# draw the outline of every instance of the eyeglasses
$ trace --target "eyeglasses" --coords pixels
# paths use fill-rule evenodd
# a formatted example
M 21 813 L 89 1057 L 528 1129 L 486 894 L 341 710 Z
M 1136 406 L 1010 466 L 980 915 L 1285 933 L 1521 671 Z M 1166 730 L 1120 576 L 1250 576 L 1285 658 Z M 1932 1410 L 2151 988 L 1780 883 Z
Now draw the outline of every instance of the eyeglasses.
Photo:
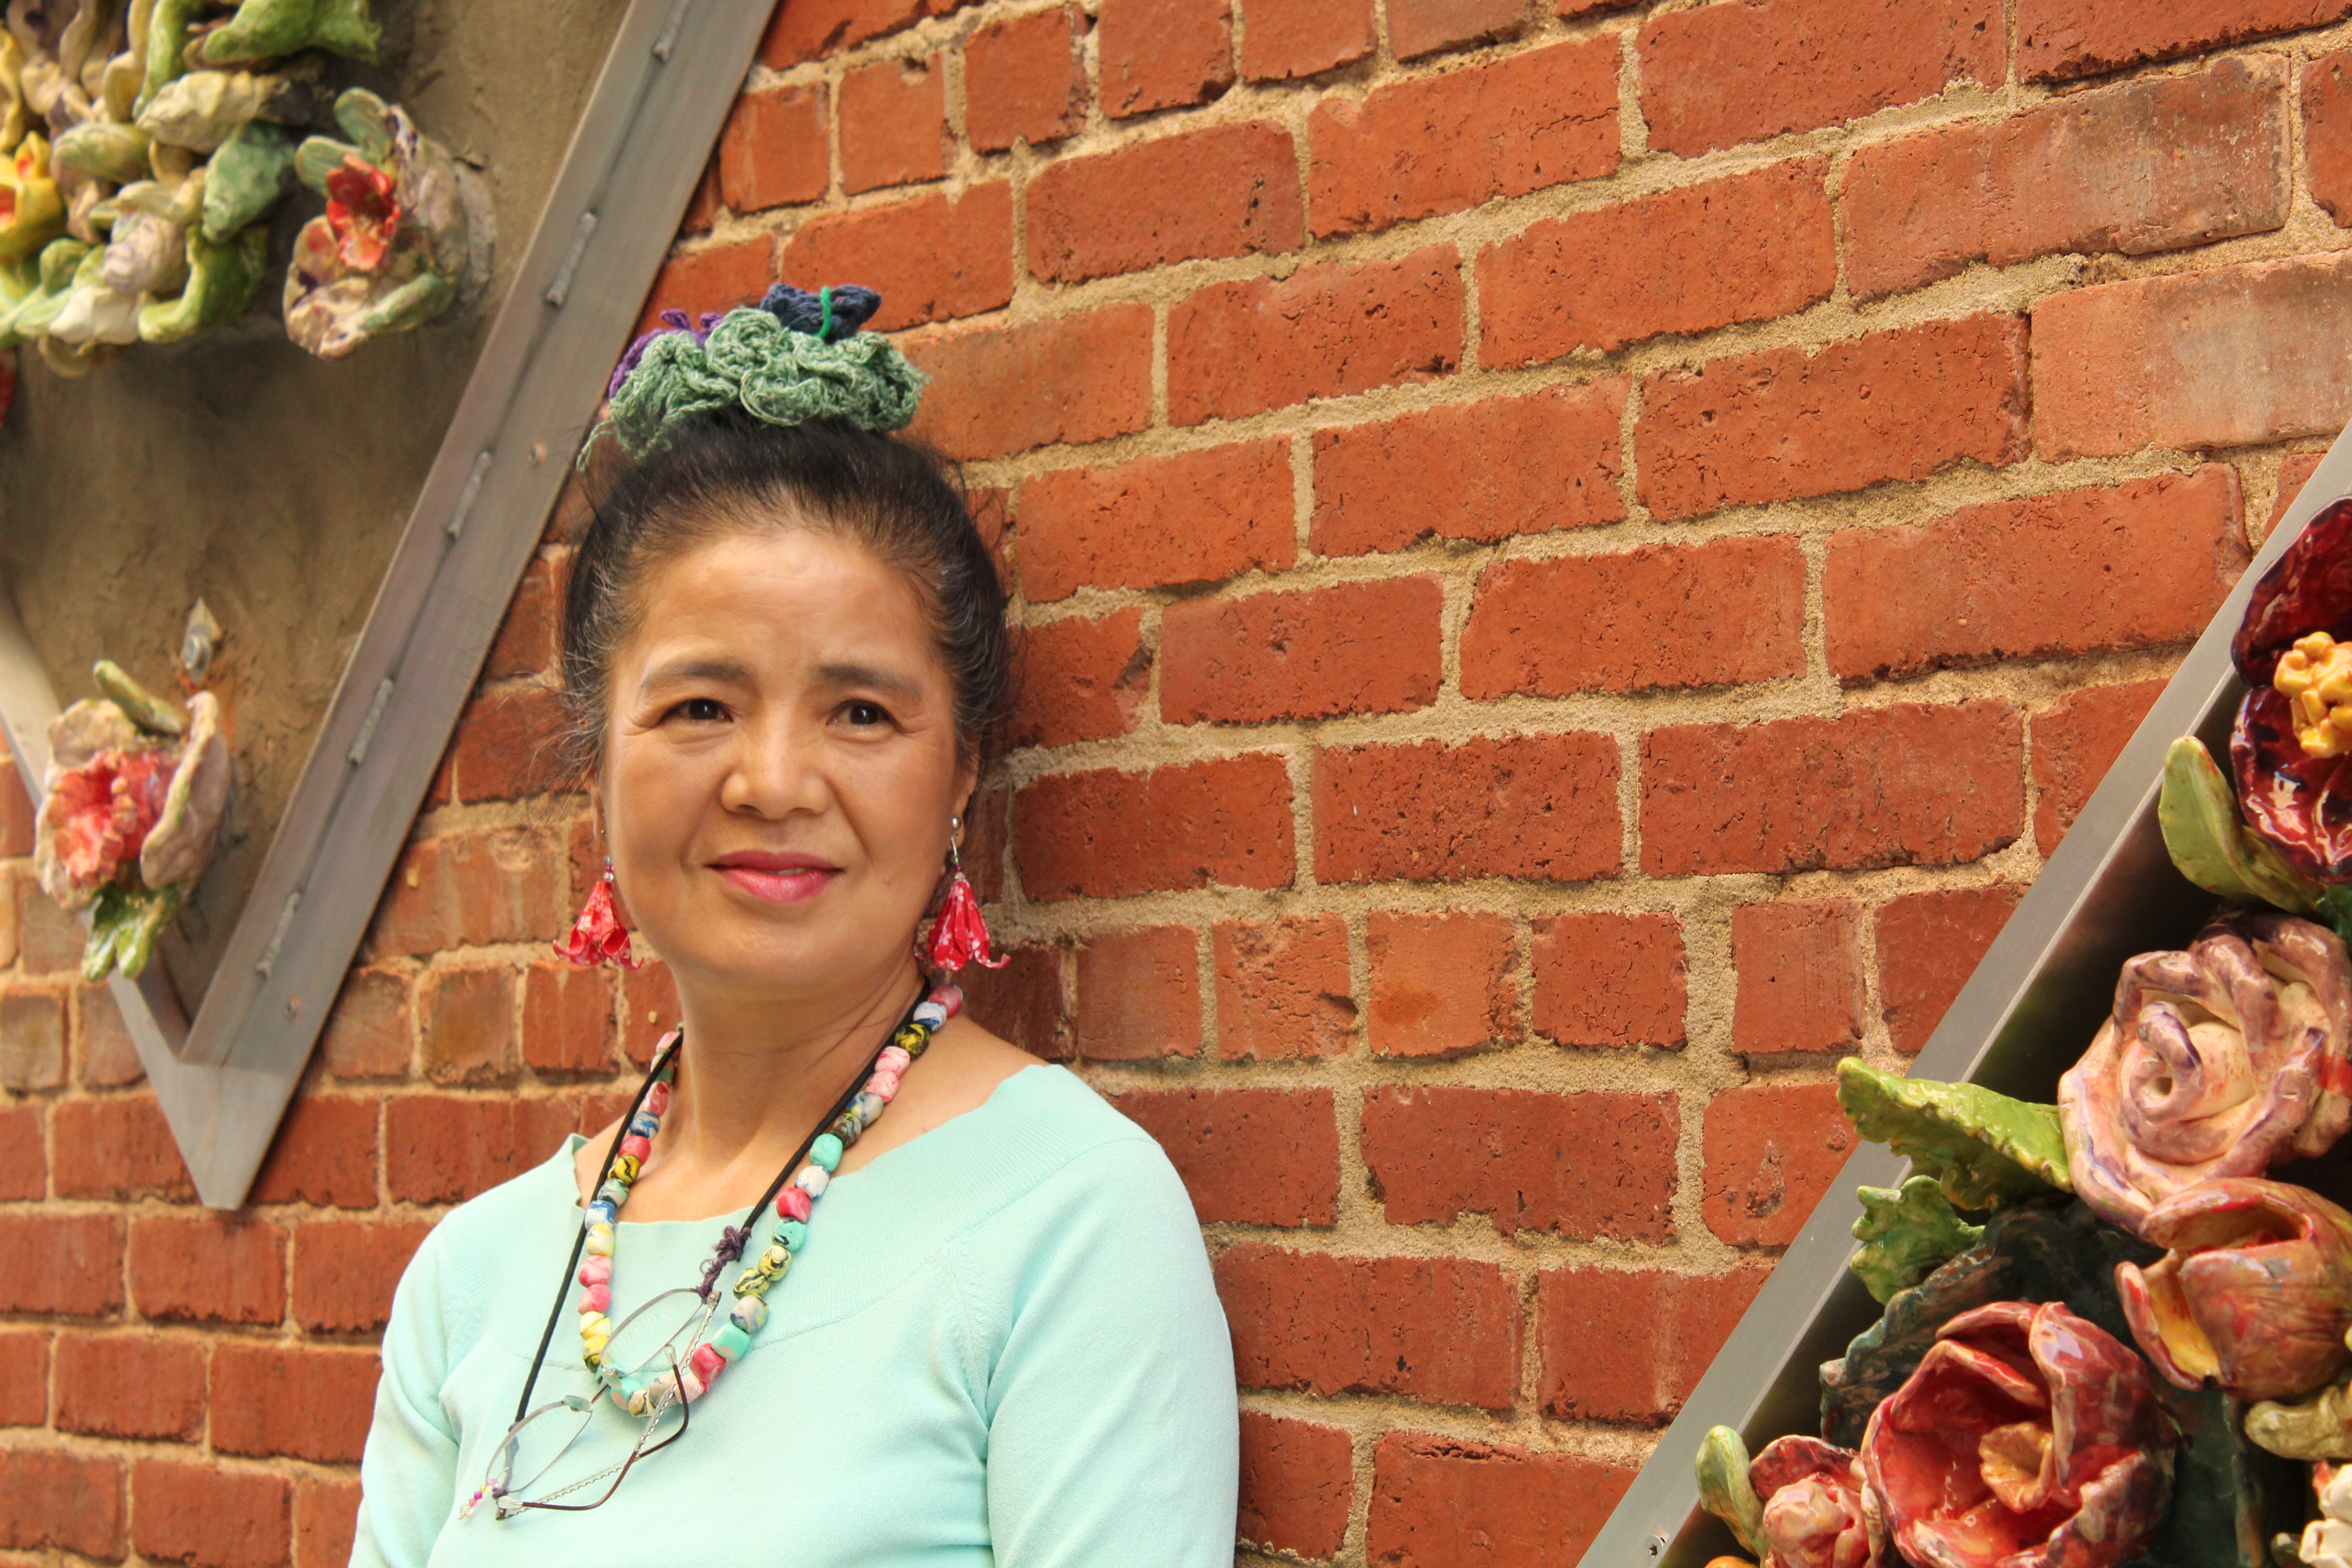
M 601 1355 L 603 1385 L 594 1395 L 564 1395 L 531 1409 L 509 1428 L 492 1455 L 480 1487 L 459 1510 L 461 1519 L 489 1500 L 501 1520 L 532 1508 L 584 1512 L 607 1501 L 634 1466 L 676 1441 L 687 1430 L 688 1402 L 681 1394 L 684 1363 L 710 1324 L 722 1296 L 688 1287 L 662 1291 L 614 1327 Z M 600 1403 L 643 1421 L 625 1457 L 534 1497 L 522 1496 L 545 1485 L 596 1423 Z

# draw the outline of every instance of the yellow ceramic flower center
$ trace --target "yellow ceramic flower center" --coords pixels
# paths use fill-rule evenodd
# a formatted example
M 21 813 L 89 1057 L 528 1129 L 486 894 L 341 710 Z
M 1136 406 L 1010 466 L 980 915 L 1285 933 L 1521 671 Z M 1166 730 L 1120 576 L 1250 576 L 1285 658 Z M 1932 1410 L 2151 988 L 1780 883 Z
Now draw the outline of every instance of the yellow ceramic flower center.
M 2352 644 L 2339 644 L 2326 631 L 2315 631 L 2297 640 L 2280 658 L 2273 675 L 2273 688 L 2291 700 L 2294 728 L 2304 752 L 2312 757 L 2334 757 L 2352 749 Z

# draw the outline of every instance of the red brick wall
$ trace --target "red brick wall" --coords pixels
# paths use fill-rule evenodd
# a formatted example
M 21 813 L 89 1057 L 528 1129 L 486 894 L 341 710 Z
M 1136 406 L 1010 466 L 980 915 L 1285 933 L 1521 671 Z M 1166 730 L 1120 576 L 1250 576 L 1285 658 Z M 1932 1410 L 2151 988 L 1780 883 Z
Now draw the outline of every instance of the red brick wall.
M 990 781 L 976 864 L 1015 965 L 974 989 L 980 1016 L 1082 1072 L 1168 1144 L 1205 1221 L 1244 1383 L 1243 1537 L 1260 1549 L 1354 1564 L 1570 1562 L 1844 1153 L 1828 1064 L 1913 1052 L 2263 531 L 2352 409 L 2352 0 L 1396 0 L 792 1 L 778 20 L 655 302 L 719 306 L 783 277 L 882 287 L 887 328 L 938 377 L 920 429 L 967 463 L 1003 540 L 1032 674 L 1018 749 Z M 201 1215 L 104 998 L 68 982 L 73 936 L 10 863 L 0 942 L 0 1562 L 340 1563 L 378 1326 L 398 1266 L 431 1218 L 601 1114 L 669 1005 L 660 977 L 571 973 L 544 956 L 583 884 L 581 805 L 530 770 L 569 512 L 550 531 L 248 1212 Z M 24 802 L 0 787 L 0 857 L 26 853 Z

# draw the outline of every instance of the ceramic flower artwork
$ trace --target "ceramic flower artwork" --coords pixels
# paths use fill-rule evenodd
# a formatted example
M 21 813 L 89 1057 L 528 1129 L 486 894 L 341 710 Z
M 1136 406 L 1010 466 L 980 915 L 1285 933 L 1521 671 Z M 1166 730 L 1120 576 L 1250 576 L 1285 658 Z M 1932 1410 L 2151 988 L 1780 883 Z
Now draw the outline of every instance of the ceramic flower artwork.
M 2143 1563 L 2352 1568 L 2352 1213 L 2282 1175 L 2332 1151 L 2352 1121 L 2352 500 L 2325 508 L 2254 586 L 2231 653 L 2248 689 L 2235 716 L 2227 772 L 2194 736 L 2174 742 L 2164 761 L 2157 817 L 2181 876 L 2227 901 L 2183 949 L 2136 955 L 2122 965 L 2108 1016 L 2061 1079 L 2054 1107 L 1841 1063 L 1839 1102 L 1858 1132 L 1911 1159 L 1914 1173 L 1896 1189 L 1864 1189 L 1853 1265 L 1885 1312 L 1822 1372 L 1822 1435 L 1778 1437 L 1763 1454 L 1806 1457 L 1768 1475 L 1728 1428 L 1710 1432 L 1698 1458 L 1702 1500 L 1759 1563 L 1786 1568 L 2102 1568 Z M 2315 1466 L 2300 1507 L 2261 1479 L 2273 1456 Z
M 116 967 L 133 978 L 142 972 L 191 885 L 208 866 L 229 792 L 232 764 L 216 698 L 203 690 L 191 697 L 184 713 L 146 690 L 113 665 L 102 660 L 94 672 L 105 697 L 76 702 L 53 721 L 47 734 L 51 755 L 36 824 L 35 867 L 41 886 L 63 909 L 90 911 L 90 931 L 82 959 L 84 978 L 97 984 Z
M 174 342 L 232 321 L 251 308 L 266 280 L 273 215 L 294 186 L 306 133 L 331 129 L 360 147 L 318 136 L 319 156 L 340 169 L 347 154 L 361 166 L 320 188 L 328 212 L 306 226 L 287 285 L 289 336 L 311 352 L 332 357 L 372 337 L 416 326 L 436 318 L 488 272 L 488 224 L 467 220 L 463 171 L 397 110 L 365 93 L 335 94 L 320 80 L 334 57 L 372 61 L 378 36 L 365 0 L 16 0 L 0 48 L 0 349 L 30 342 L 58 374 L 83 374 L 133 344 Z M 323 252 L 310 238 L 321 226 L 336 240 Z

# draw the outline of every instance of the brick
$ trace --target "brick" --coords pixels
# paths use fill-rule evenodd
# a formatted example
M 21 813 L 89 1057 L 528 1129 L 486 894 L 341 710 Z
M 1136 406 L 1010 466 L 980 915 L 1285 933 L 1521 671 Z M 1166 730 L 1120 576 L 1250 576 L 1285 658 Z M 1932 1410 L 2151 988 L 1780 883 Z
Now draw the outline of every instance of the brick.
M 1226 1061 L 1316 1059 L 1348 1054 L 1356 1044 L 1358 1009 L 1352 996 L 1347 932 L 1342 916 L 1295 916 L 1270 922 L 1219 921 L 1212 927 L 1220 1057 Z
M 810 282 L 831 279 L 853 279 L 881 292 L 883 304 L 871 325 L 883 331 L 997 310 L 1011 302 L 1013 280 L 1011 183 L 1003 180 L 970 185 L 957 197 L 935 191 L 882 206 L 817 215 L 796 229 L 782 251 L 783 276 Z
M 1731 921 L 1732 959 L 1737 976 L 1732 1047 L 1737 1053 L 1767 1055 L 1800 1051 L 1847 1051 L 1859 1047 L 1864 1026 L 1864 996 L 1858 907 L 1852 900 L 1787 900 L 1736 907 Z
M 526 973 L 522 1003 L 521 1047 L 523 1060 L 541 1073 L 604 1073 L 613 1069 L 614 991 L 610 971 L 599 968 L 581 969 L 561 960 L 536 962 Z
M 1478 255 L 1483 362 L 1496 367 L 1534 363 L 1585 349 L 1610 351 L 1664 333 L 1689 333 L 1791 314 L 1829 297 L 1836 283 L 1837 259 L 1822 159 L 1801 159 L 1556 218 L 1539 220 Z M 1742 258 L 1738 268 L 1721 265 L 1730 253 Z
M 1072 1026 L 1076 1054 L 1094 1060 L 1125 1060 L 1197 1056 L 1201 1047 L 1202 1025 L 1197 933 L 1190 927 L 1156 927 L 1095 936 L 1077 948 Z
M 2305 175 L 2313 198 L 2338 226 L 2352 226 L 2352 49 L 2312 58 L 2303 66 L 2300 101 Z
M 2324 458 L 2325 453 L 2294 453 L 2282 459 L 2275 483 L 2273 508 L 2260 538 L 2251 542 L 2258 548 L 2291 509 Z
M 1101 100 L 1105 113 L 1115 119 L 1203 102 L 1221 93 L 1234 82 L 1229 0 L 1101 0 L 1096 28 Z
M 680 1020 L 680 1009 L 674 981 L 667 965 L 656 958 L 648 958 L 639 970 L 622 973 L 618 977 L 622 996 L 622 1047 L 627 1059 L 641 1068 L 650 1067 L 659 1037 Z
M 1968 79 L 1993 88 L 2004 80 L 2006 21 L 2000 0 L 1722 0 L 1652 18 L 1641 30 L 1636 42 L 1643 84 L 1642 105 L 1652 149 L 1686 155 L 1848 121 L 1884 108 L 1935 97 L 1953 80 Z M 1723 90 L 1734 79 L 1742 90 Z
M 1695 370 L 1661 370 L 1644 380 L 1643 410 L 1633 437 L 1638 496 L 1661 519 L 1694 516 L 1723 508 L 1861 489 L 1885 480 L 1916 480 L 1969 459 L 2001 467 L 2026 454 L 2026 323 L 2014 317 L 1978 316 L 1876 333 L 1813 349 L 1786 348 L 1718 358 Z M 2033 405 L 2044 407 L 2037 381 Z
M 413 1053 L 409 977 L 394 970 L 361 967 L 349 972 L 322 1033 L 320 1049 L 329 1071 L 338 1078 L 352 1079 L 402 1078 L 411 1070 Z
M 366 1208 L 377 1204 L 378 1102 L 372 1099 L 345 1096 L 302 1095 L 294 1101 L 279 1125 L 270 1151 L 256 1178 L 248 1201 L 254 1204 L 299 1203 L 315 1206 Z
M 121 1560 L 125 1551 L 121 1468 L 115 1458 L 29 1447 L 0 1447 L 0 1546 L 25 1549 L 58 1548 L 110 1561 Z
M 478 695 L 467 704 L 460 718 L 450 753 L 455 795 L 468 803 L 519 799 L 556 791 L 575 783 L 563 776 L 555 742 L 568 723 L 556 691 L 550 686 L 537 685 Z
M 1371 0 L 1253 0 L 1246 5 L 1246 25 L 1240 50 L 1240 74 L 1248 81 L 1292 79 L 1312 76 L 1361 58 L 1371 53 L 1376 44 Z
M 2084 688 L 2070 693 L 2031 720 L 2029 730 L 2032 772 L 2037 795 L 2034 821 L 2038 850 L 2046 858 L 2052 854 L 2167 683 L 2161 679 Z
M 791 5 L 777 7 L 759 47 L 760 62 L 780 71 L 793 65 L 837 54 L 865 41 L 901 30 L 928 16 L 950 15 L 969 0 L 810 0 Z
M 311 1331 L 373 1333 L 383 1328 L 400 1275 L 432 1226 L 426 1222 L 320 1219 L 306 1221 L 295 1229 L 293 1248 L 292 1302 L 295 1320 Z
M 1367 941 L 1370 994 L 1367 1026 L 1370 1047 L 1376 1055 L 1401 1058 L 1446 1058 L 1507 1046 L 1517 1040 L 1522 1029 L 1518 988 L 1513 973 L 1516 942 L 1512 921 L 1506 916 L 1464 911 L 1421 913 L 1375 910 L 1367 921 Z
M 1135 271 L 1176 261 L 1291 251 L 1303 241 L 1303 218 L 1294 144 L 1289 132 L 1273 121 L 1255 121 L 1214 125 L 1132 143 L 1097 155 L 1056 160 L 1032 176 L 1026 194 L 1028 265 L 1046 281 L 1071 282 Z
M 2194 640 L 2221 604 L 2248 562 L 2236 471 L 2215 463 L 2194 471 L 1969 507 L 1929 522 L 1841 531 L 1830 540 L 1823 584 L 1826 657 L 1831 671 L 1849 681 L 1912 675 L 1950 666 L 2171 645 Z
M 2009 883 L 1907 895 L 1889 900 L 1878 912 L 1875 933 L 1879 969 L 1879 996 L 1892 1042 L 1897 1050 L 1913 1054 L 1923 1047 L 2020 899 L 2023 889 Z
M 1426 1434 L 1391 1430 L 1381 1438 L 1375 1452 L 1365 1547 L 1368 1562 L 1384 1568 L 1520 1568 L 1538 1563 L 1573 1563 L 1583 1553 L 1635 1475 L 1631 1468 L 1572 1454 L 1537 1453 L 1511 1445 L 1481 1443 Z
M 427 954 L 453 948 L 553 939 L 569 928 L 572 917 L 561 850 L 552 835 L 535 828 L 509 827 L 460 832 L 413 844 L 403 855 L 369 933 L 369 949 L 373 955 Z
M 1158 1140 L 1183 1181 L 1200 1220 L 1282 1226 L 1334 1224 L 1340 1179 L 1338 1133 L 1331 1089 L 1192 1089 L 1128 1092 L 1112 1100 L 1117 1109 Z
M 146 1075 L 134 1042 L 109 985 L 80 984 L 74 987 L 72 1021 L 69 1030 L 73 1080 L 87 1088 L 120 1088 L 136 1082 Z
M 843 187 L 849 194 L 943 177 L 947 171 L 948 140 L 944 98 L 946 73 L 941 55 L 919 59 L 889 59 L 848 70 L 841 79 L 837 97 Z
M 20 943 L 18 886 L 31 883 L 33 879 L 29 869 L 13 873 L 0 866 L 0 969 L 16 964 Z
M 283 1568 L 289 1563 L 292 1481 L 284 1475 L 220 1468 L 205 1463 L 142 1458 L 132 1468 L 133 1544 L 143 1558 L 189 1564 L 191 1568 Z
M 329 1464 L 358 1461 L 370 1422 L 379 1369 L 377 1353 L 372 1349 L 285 1345 L 230 1340 L 216 1346 L 212 1357 L 211 1438 L 215 1451 L 258 1457 L 285 1456 Z
M 634 331 L 639 333 L 657 327 L 662 311 L 676 309 L 695 316 L 707 311 L 721 311 L 741 303 L 757 301 L 775 278 L 775 240 L 765 234 L 668 257 L 656 277 Z
M 58 987 L 16 987 L 0 989 L 0 1090 L 26 1091 L 57 1088 L 66 1080 L 68 1043 L 68 994 Z
M 178 1148 L 158 1104 L 151 1095 L 61 1101 L 51 1108 L 54 1153 L 53 1177 L 58 1196 L 121 1199 L 147 1195 L 184 1201 L 194 1197 L 194 1188 Z
M 2352 0 L 2171 0 L 2168 3 L 2105 4 L 2098 0 L 2019 0 L 2015 17 L 2018 72 L 2024 80 L 2070 80 L 2146 61 L 2178 58 L 2279 33 L 2322 26 L 2352 15 Z
M 1457 254 L 1451 245 L 1418 250 L 1396 260 L 1304 265 L 1285 280 L 1263 278 L 1210 285 L 1171 308 L 1168 332 L 1169 422 L 1184 426 L 1213 418 L 1234 418 L 1317 399 L 1346 395 L 1384 385 L 1428 381 L 1457 368 L 1463 347 L 1465 298 Z M 1265 352 L 1278 342 L 1282 353 Z
M 1388 0 L 1387 7 L 1391 47 L 1399 59 L 1408 59 L 1445 49 L 1467 46 L 1517 34 L 1527 18 L 1527 0 Z
M 1654 730 L 1643 738 L 1641 825 L 1643 870 L 1653 876 L 1965 863 L 2011 843 L 2022 827 L 2022 733 L 2019 716 L 2004 699 L 1980 699 L 1950 706 L 1906 703 L 1855 710 L 1836 718 L 1803 717 L 1747 726 L 1702 724 Z
M 1596 1091 L 1561 1095 L 1517 1089 L 1431 1087 L 1368 1090 L 1363 1104 L 1362 1156 L 1390 1225 L 1451 1224 L 1462 1214 L 1483 1214 L 1507 1237 L 1528 1229 L 1575 1237 L 1664 1244 L 1675 1235 L 1672 1214 L 1679 1117 L 1675 1096 Z
M 58 1429 L 97 1436 L 194 1441 L 201 1436 L 205 1422 L 206 1352 L 201 1342 L 132 1334 L 67 1332 L 59 1336 L 54 1351 Z
M 2046 297 L 2034 307 L 2032 384 L 2036 448 L 2045 458 L 2116 455 L 2151 447 L 2187 449 L 2253 445 L 2334 431 L 2352 417 L 2352 366 L 2332 349 L 2331 339 L 2352 330 L 2352 256 L 2339 254 L 2234 266 L 2084 289 Z
M 438 967 L 426 971 L 418 983 L 419 1058 L 426 1078 L 440 1084 L 493 1083 L 511 1080 L 518 1059 L 515 978 L 512 968 L 500 964 Z
M 1313 437 L 1315 501 L 1309 540 L 1316 552 L 1333 556 L 1402 550 L 1431 535 L 1491 543 L 1517 535 L 1617 521 L 1623 518 L 1620 427 L 1628 382 L 1620 376 L 1579 386 L 1563 386 L 1522 398 L 1499 398 L 1422 411 L 1379 422 L 1318 430 Z M 1478 462 L 1460 461 L 1463 450 L 1480 448 Z
M 1671 913 L 1602 913 L 1555 915 L 1538 920 L 1533 926 L 1534 1025 L 1537 1034 L 1564 1046 L 1619 1047 L 1639 1046 L 1677 1049 L 1686 1043 L 1687 962 L 1679 919 Z
M 1151 659 L 1140 637 L 1140 611 L 1131 608 L 1094 619 L 1074 617 L 1024 626 L 1016 632 L 1023 679 L 1020 700 L 1007 736 L 1013 747 L 1065 745 L 1080 740 L 1107 739 L 1131 732 L 1150 686 Z
M 1150 420 L 1153 311 L 1147 304 L 1117 304 L 1088 311 L 999 326 L 971 328 L 902 344 L 911 359 L 935 379 L 911 432 L 958 461 L 992 458 L 1063 443 L 1082 444 L 1142 428 Z
M 1848 287 L 1858 296 L 1878 296 L 1949 277 L 1979 261 L 1999 267 L 2059 252 L 2148 254 L 2281 227 L 2290 202 L 2284 60 L 2227 58 L 2190 75 L 2146 79 L 2058 100 L 2007 119 L 1949 124 L 1858 150 L 1841 184 Z
M 1793 535 L 1742 536 L 1696 545 L 1649 544 L 1624 553 L 1503 560 L 1481 574 L 1460 644 L 1460 683 L 1464 696 L 1481 700 L 1516 694 L 1545 696 L 1755 683 L 1805 674 L 1806 563 Z
M 18 1213 L 0 1213 L 0 1257 L 9 1259 L 9 1268 L 0 1274 L 0 1311 L 83 1316 L 107 1315 L 118 1310 L 122 1301 L 123 1224 L 119 1215 Z
M 1034 603 L 1059 600 L 1083 587 L 1155 587 L 1221 581 L 1250 569 L 1287 567 L 1295 558 L 1295 508 L 1288 441 L 1279 437 L 1107 466 L 1058 469 L 1026 480 L 1020 490 L 1020 569 L 1024 595 Z
M 44 1108 L 36 1102 L 13 1106 L 0 1106 L 0 1199 L 39 1199 L 47 1195 L 47 1179 Z
M 1411 79 L 1371 89 L 1361 100 L 1334 96 L 1318 103 L 1309 120 L 1308 205 L 1318 236 L 1359 233 L 1609 174 L 1619 164 L 1616 39 L 1605 37 L 1555 45 L 1440 75 Z
M 1049 775 L 1022 787 L 1016 795 L 1014 839 L 1024 888 L 1031 900 L 1041 901 L 1074 897 L 1118 898 L 1146 891 L 1209 886 L 1274 888 L 1290 885 L 1296 863 L 1288 774 L 1278 754 L 1258 753 L 1129 773 L 1109 769 Z
M 0 859 L 28 856 L 34 851 L 37 807 L 12 758 L 0 758 Z
M 1537 1332 L 1541 1358 L 1539 1395 L 1545 1415 L 1560 1419 L 1661 1426 L 1675 1417 L 1769 1273 L 1767 1268 L 1740 1268 L 1723 1275 L 1703 1276 L 1656 1269 L 1570 1268 L 1543 1271 L 1538 1284 Z
M 50 1362 L 49 1335 L 38 1329 L 0 1330 L 0 1426 L 41 1426 L 48 1424 Z
M 1410 577 L 1314 589 L 1179 602 L 1167 609 L 1161 624 L 1160 694 L 1162 719 L 1171 723 L 1250 723 L 1414 710 L 1433 702 L 1443 681 L 1442 647 L 1443 584 L 1435 577 Z
M 192 1219 L 142 1216 L 133 1223 L 130 1236 L 129 1269 L 132 1300 L 142 1316 L 150 1320 L 273 1325 L 282 1321 L 286 1299 L 285 1230 L 270 1223 L 208 1216 Z
M 1709 1228 L 1720 1239 L 1733 1246 L 1780 1247 L 1791 1243 L 1854 1147 L 1855 1136 L 1838 1107 L 1834 1084 L 1768 1084 L 1725 1089 L 1709 1100 L 1703 1122 L 1704 1171 L 1701 1212 Z
M 1395 880 L 1456 881 L 1495 877 L 1570 883 L 1612 875 L 1621 868 L 1621 829 L 1617 804 L 1619 762 L 1616 742 L 1605 734 L 1571 733 L 1474 739 L 1454 746 L 1440 742 L 1322 749 L 1314 760 L 1315 877 L 1324 883 Z
M 718 158 L 715 152 L 706 162 L 682 219 L 679 231 L 681 238 L 707 235 L 714 227 L 722 207 Z
M 1451 1258 L 1367 1258 L 1288 1251 L 1255 1243 L 1232 1246 L 1215 1259 L 1216 1281 L 1231 1328 L 1237 1378 L 1244 1389 L 1305 1389 L 1322 1398 L 1342 1393 L 1404 1394 L 1435 1403 L 1507 1410 L 1517 1384 L 1520 1324 L 1514 1276 L 1499 1266 Z
M 1311 1560 L 1333 1556 L 1343 1542 L 1353 1498 L 1352 1449 L 1348 1434 L 1340 1429 L 1244 1409 L 1240 1420 L 1240 1482 L 1238 1536 L 1242 1542 Z
M 18 954 L 24 972 L 31 975 L 79 970 L 86 937 L 76 918 L 65 912 L 43 891 L 32 875 L 16 877 Z
M 357 1479 L 304 1476 L 298 1479 L 293 1514 L 293 1568 L 346 1568 L 352 1556 L 362 1489 Z
M 959 982 L 966 994 L 966 1014 L 1012 1044 L 1048 1060 L 1067 1060 L 1076 1054 L 1071 1015 L 1066 996 L 1065 951 L 1057 945 L 1024 944 L 995 954 L 1007 960 L 1004 967 L 992 971 L 966 970 Z M 1189 1047 L 1197 1049 L 1197 1016 Z
M 478 1099 L 416 1093 L 391 1100 L 386 1109 L 385 1164 L 388 1193 L 394 1200 L 430 1205 L 457 1202 L 475 1195 L 542 1162 L 576 1124 L 576 1109 L 568 1101 L 540 1099 Z
M 830 185 L 830 153 L 826 124 L 826 95 L 823 84 L 812 83 L 744 93 L 737 99 L 721 133 L 718 155 L 719 192 L 728 209 L 740 216 L 820 199 Z
M 1087 20 L 1075 5 L 1009 18 L 979 27 L 964 46 L 965 132 L 975 151 L 1005 151 L 1020 142 L 1048 142 L 1074 133 L 1084 126 L 1087 88 L 1081 49 Z

